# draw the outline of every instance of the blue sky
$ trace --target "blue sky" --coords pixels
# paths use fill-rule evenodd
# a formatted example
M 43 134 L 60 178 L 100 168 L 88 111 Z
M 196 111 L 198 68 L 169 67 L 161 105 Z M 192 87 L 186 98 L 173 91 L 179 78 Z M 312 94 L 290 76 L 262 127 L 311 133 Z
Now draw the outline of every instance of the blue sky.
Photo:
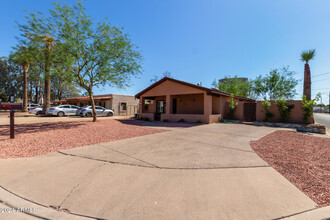
M 290 70 L 297 71 L 296 79 L 303 79 L 304 64 L 298 58 L 302 50 L 315 48 L 317 52 L 315 59 L 310 62 L 312 77 L 312 97 L 318 92 L 323 92 L 323 103 L 329 103 L 330 79 L 330 1 L 324 0 L 305 1 L 301 0 L 278 0 L 274 1 L 260 0 L 234 0 L 228 1 L 212 0 L 99 0 L 87 0 L 84 4 L 89 14 L 93 17 L 95 21 L 100 21 L 107 17 L 112 24 L 122 26 L 130 35 L 133 42 L 138 45 L 144 56 L 143 73 L 138 79 L 132 79 L 132 86 L 123 90 L 109 87 L 95 89 L 97 94 L 110 93 L 136 94 L 147 86 L 154 75 L 159 75 L 166 71 L 170 71 L 175 78 L 193 83 L 202 82 L 203 86 L 210 87 L 214 79 L 237 75 L 253 79 L 260 74 L 265 75 L 272 69 L 290 65 Z M 45 0 L 21 0 L 9 1 L 1 0 L 0 17 L 1 38 L 0 45 L 0 56 L 7 56 L 16 42 L 15 37 L 19 34 L 15 26 L 15 21 L 24 23 L 25 10 L 30 12 L 34 10 L 45 11 L 52 7 L 51 1 Z M 299 94 L 295 99 L 301 98 L 303 81 L 296 87 Z M 60 2 L 74 3 L 72 1 L 64 1 Z M 315 76 L 323 73 L 328 73 L 321 76 Z

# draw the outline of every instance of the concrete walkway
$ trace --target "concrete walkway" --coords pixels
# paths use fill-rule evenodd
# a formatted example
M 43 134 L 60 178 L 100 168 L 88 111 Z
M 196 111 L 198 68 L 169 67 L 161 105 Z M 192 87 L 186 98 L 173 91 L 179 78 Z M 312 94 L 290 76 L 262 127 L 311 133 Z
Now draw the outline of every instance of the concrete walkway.
M 254 152 L 250 147 L 249 142 L 274 131 L 274 128 L 256 127 L 247 125 L 211 124 L 176 130 L 145 136 L 77 148 L 33 158 L 0 160 L 0 185 L 3 191 L 14 194 L 19 198 L 49 209 L 52 212 L 58 212 L 86 218 L 123 219 L 272 219 L 290 216 L 310 210 L 314 210 L 317 206 L 314 202 L 261 159 Z M 0 201 L 6 201 L 7 197 L 0 192 Z M 36 209 L 35 213 L 45 217 L 45 213 Z M 15 207 L 15 200 L 7 203 Z M 69 218 L 67 215 L 55 219 Z

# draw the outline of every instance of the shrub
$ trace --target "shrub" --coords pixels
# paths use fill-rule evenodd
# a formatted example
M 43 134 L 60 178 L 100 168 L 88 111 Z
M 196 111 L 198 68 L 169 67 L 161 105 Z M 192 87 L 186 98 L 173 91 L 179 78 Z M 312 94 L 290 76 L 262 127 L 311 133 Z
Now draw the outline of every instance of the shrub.
M 280 121 L 283 122 L 287 122 L 289 120 L 290 116 L 290 113 L 291 109 L 295 106 L 293 105 L 286 105 L 286 100 L 282 99 L 279 99 L 275 101 L 278 107 L 278 108 L 280 115 Z
M 303 116 L 303 120 L 307 123 L 307 122 L 311 116 L 312 118 L 313 116 L 313 108 L 314 104 L 318 101 L 318 98 L 313 99 L 308 101 L 307 99 L 306 101 L 306 95 L 303 95 L 303 97 L 302 102 L 303 106 L 302 108 L 304 112 L 305 112 Z
M 185 120 L 183 119 L 181 119 L 177 122 L 182 123 L 180 122 L 185 122 Z
M 262 100 L 262 104 L 265 109 L 265 121 L 268 121 L 269 118 L 273 117 L 273 113 L 269 111 L 271 104 L 271 102 L 266 100 L 264 100 L 263 102 Z
M 234 97 L 233 99 L 234 95 L 232 93 L 230 97 L 229 108 L 229 117 L 230 119 L 234 119 L 234 113 L 236 110 L 238 103 L 236 102 L 235 104 L 234 99 Z

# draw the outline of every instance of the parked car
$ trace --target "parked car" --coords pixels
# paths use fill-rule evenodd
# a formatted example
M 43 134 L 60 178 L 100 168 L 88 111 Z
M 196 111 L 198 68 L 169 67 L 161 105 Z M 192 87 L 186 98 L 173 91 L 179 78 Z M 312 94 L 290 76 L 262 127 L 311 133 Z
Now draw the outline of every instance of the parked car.
M 33 109 L 31 108 L 35 108 L 39 106 L 38 104 L 28 104 L 28 110 Z
M 78 107 L 74 105 L 58 105 L 60 106 L 56 106 L 48 108 L 46 112 L 46 115 L 52 115 L 61 117 L 69 115 L 76 115 L 76 111 L 78 110 Z
M 32 107 L 27 111 L 31 114 L 40 115 L 42 112 L 43 107 L 44 106 L 40 105 L 36 107 Z
M 89 106 L 82 106 L 84 107 L 79 107 L 77 111 L 76 110 L 76 115 L 79 116 L 81 115 L 79 114 L 83 111 L 81 110 L 88 107 Z
M 95 108 L 97 116 L 113 116 L 114 114 L 114 112 L 112 110 L 106 109 L 100 106 L 95 106 Z M 82 109 L 80 113 L 80 116 L 83 117 L 89 117 L 93 116 L 92 110 L 92 106 L 87 106 L 87 107 Z

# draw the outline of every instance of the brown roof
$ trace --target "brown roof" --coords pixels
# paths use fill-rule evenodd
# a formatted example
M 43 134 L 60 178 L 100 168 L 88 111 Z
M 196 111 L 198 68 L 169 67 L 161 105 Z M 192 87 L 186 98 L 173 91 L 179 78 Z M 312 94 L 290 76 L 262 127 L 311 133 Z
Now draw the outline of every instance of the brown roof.
M 85 96 L 83 97 L 77 97 L 71 98 L 67 98 L 67 100 L 87 100 L 91 98 L 89 96 Z M 103 99 L 110 99 L 113 97 L 109 96 L 103 96 L 99 95 L 98 96 L 94 96 L 92 97 L 96 100 Z
M 83 97 L 78 97 L 68 98 L 64 100 L 58 100 L 52 102 L 54 103 L 62 103 L 75 100 L 79 101 L 82 100 L 89 100 L 89 96 L 85 96 Z M 95 95 L 93 96 L 94 100 L 110 99 L 111 99 L 113 98 L 109 95 Z
M 207 92 L 207 94 L 212 95 L 218 96 L 220 95 L 230 97 L 231 94 L 229 93 L 223 92 L 216 89 L 212 89 L 197 85 L 189 83 L 171 78 L 167 77 L 165 77 L 160 80 L 156 82 L 139 93 L 135 95 L 136 98 L 140 98 L 140 96 L 148 91 L 153 88 L 157 86 L 167 80 L 171 81 L 184 85 L 198 89 L 202 90 Z M 255 100 L 248 98 L 240 96 L 234 95 L 234 97 L 239 99 L 251 101 L 255 101 Z

